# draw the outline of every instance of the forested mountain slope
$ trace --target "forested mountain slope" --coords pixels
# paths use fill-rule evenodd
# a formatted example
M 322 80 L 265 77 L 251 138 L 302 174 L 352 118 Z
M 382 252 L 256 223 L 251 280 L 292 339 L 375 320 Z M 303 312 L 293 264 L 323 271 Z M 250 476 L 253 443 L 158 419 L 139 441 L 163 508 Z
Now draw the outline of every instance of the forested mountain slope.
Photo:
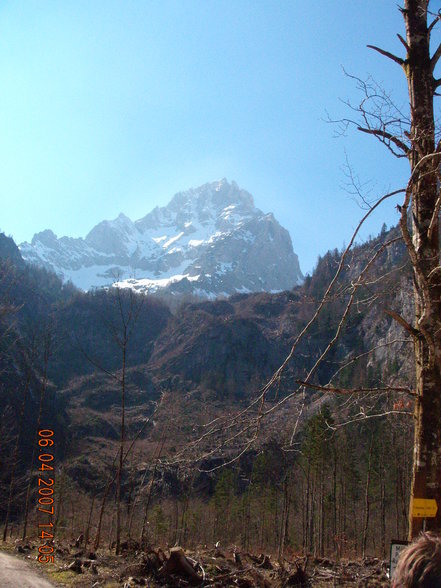
M 293 290 L 279 293 L 238 294 L 229 298 L 199 303 L 185 303 L 172 314 L 162 302 L 117 289 L 84 293 L 63 284 L 53 274 L 24 264 L 9 240 L 1 263 L 2 329 L 2 419 L 4 455 L 14 455 L 14 446 L 19 446 L 18 471 L 23 476 L 29 466 L 41 390 L 44 386 L 43 415 L 44 426 L 57 431 L 63 472 L 80 492 L 101 494 L 112 469 L 120 435 L 122 370 L 125 385 L 126 443 L 137 440 L 123 479 L 125 495 L 141 481 L 159 446 L 169 462 L 213 418 L 224 419 L 247 406 L 287 356 L 295 339 L 311 318 L 339 265 L 342 253 L 336 250 L 320 258 L 312 275 Z M 411 285 L 404 249 L 394 229 L 356 247 L 345 260 L 338 279 L 319 316 L 302 339 L 276 387 L 269 391 L 265 406 L 273 406 L 292 393 L 333 339 L 349 301 L 351 305 L 339 337 L 310 379 L 313 385 L 346 388 L 383 388 L 387 386 L 411 386 L 413 374 L 409 359 L 410 345 L 404 329 L 391 316 L 398 311 L 411 320 Z M 257 456 L 277 452 L 277 472 L 270 475 L 278 489 L 295 454 L 280 453 L 298 420 L 292 448 L 299 447 L 318 435 L 328 436 L 330 424 L 355 418 L 353 447 L 362 456 L 357 466 L 345 448 L 348 432 L 333 433 L 335 440 L 320 446 L 323 453 L 334 445 L 341 458 L 334 473 L 353 486 L 355 502 L 368 464 L 370 438 L 380 432 L 375 420 L 363 420 L 359 414 L 390 412 L 395 403 L 406 407 L 409 399 L 402 395 L 355 395 L 328 393 L 308 386 L 265 420 L 255 444 L 236 462 L 243 477 L 252 480 Z M 173 465 L 157 470 L 156 498 L 183 494 L 187 484 Z M 409 437 L 393 436 L 394 451 L 404 450 L 390 473 L 392 484 L 398 474 L 404 484 L 409 452 L 399 444 Z M 196 475 L 191 482 L 201 496 L 209 497 L 216 489 L 216 477 Z M 240 439 L 224 446 L 223 454 L 232 456 L 241 450 Z M 402 484 L 394 495 L 400 509 L 406 499 Z M 128 316 L 131 320 L 124 355 L 121 341 Z M 235 480 L 231 490 L 235 496 L 243 492 L 247 484 Z M 205 466 L 221 463 L 219 451 L 204 461 Z M 208 438 L 200 456 L 193 452 L 196 461 L 216 438 Z M 2 493 L 6 497 L 8 474 L 3 480 Z M 380 434 L 385 438 L 394 431 L 395 425 Z M 367 264 L 369 268 L 360 282 L 360 273 Z M 23 417 L 19 398 L 25 398 Z M 20 512 L 20 501 L 17 497 L 16 512 Z

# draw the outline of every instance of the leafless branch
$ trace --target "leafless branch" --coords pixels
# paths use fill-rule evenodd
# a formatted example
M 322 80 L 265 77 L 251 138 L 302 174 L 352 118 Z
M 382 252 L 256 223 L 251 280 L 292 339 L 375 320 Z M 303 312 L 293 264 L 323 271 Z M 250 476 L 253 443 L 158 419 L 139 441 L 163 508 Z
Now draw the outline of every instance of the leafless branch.
M 414 343 L 413 337 L 408 339 L 394 339 L 381 344 L 377 345 L 366 351 L 353 357 L 349 360 L 344 362 L 332 376 L 329 381 L 329 385 L 347 366 L 351 365 L 360 359 L 369 355 L 382 348 L 391 346 L 398 343 Z
M 76 334 L 75 336 L 78 348 L 83 355 L 86 360 L 92 365 L 97 368 L 102 372 L 120 384 L 120 379 L 117 375 L 118 372 L 112 372 L 106 369 L 102 364 L 98 362 L 88 354 L 84 348 L 80 343 Z
M 390 133 L 383 129 L 371 129 L 358 126 L 357 130 L 367 134 L 371 134 L 377 137 L 382 138 L 387 141 L 394 143 L 403 153 L 407 157 L 409 154 L 410 150 L 405 143 Z
M 431 241 L 433 236 L 433 233 L 435 229 L 438 225 L 437 221 L 438 221 L 441 204 L 441 192 L 440 192 L 435 205 L 430 223 L 427 232 L 429 241 Z M 438 181 L 440 181 L 440 175 L 439 170 L 437 173 L 438 177 Z
M 431 68 L 432 74 L 434 70 L 438 61 L 441 56 L 441 43 L 440 43 L 437 48 L 434 54 L 431 59 L 430 66 L 431 64 Z
M 397 36 L 398 38 L 405 48 L 408 53 L 409 51 L 409 47 L 407 43 L 402 36 L 398 33 Z
M 368 187 L 368 182 L 362 183 L 358 175 L 354 173 L 353 168 L 346 153 L 345 154 L 345 163 L 342 167 L 342 170 L 349 182 L 343 186 L 350 195 L 355 196 L 355 200 L 360 207 L 365 210 L 370 208 L 372 204 L 368 197 L 369 192 Z
M 404 66 L 405 62 L 403 59 L 398 57 L 393 54 L 378 47 L 371 45 L 367 45 L 367 47 L 372 49 L 378 52 L 382 55 L 392 60 L 398 64 L 402 67 Z
M 400 315 L 394 311 L 386 308 L 384 308 L 384 312 L 392 318 L 397 322 L 411 334 L 414 338 L 418 336 L 419 334 L 418 330 L 413 327 Z
M 434 19 L 431 23 L 428 28 L 429 37 L 433 29 L 440 19 L 441 17 L 439 13 L 435 15 L 435 13 L 429 13 L 436 17 Z
M 355 81 L 356 87 L 361 93 L 362 97 L 358 104 L 354 105 L 349 101 L 344 101 L 344 105 L 357 114 L 356 120 L 349 118 L 338 120 L 331 120 L 328 116 L 328 122 L 340 124 L 340 133 L 344 134 L 349 125 L 353 126 L 366 133 L 372 134 L 389 149 L 394 156 L 400 158 L 409 156 L 410 148 L 407 139 L 409 139 L 410 121 L 409 114 L 403 113 L 387 92 L 374 80 L 370 77 L 364 80 L 343 70 L 347 77 Z
M 371 419 L 379 418 L 383 418 L 390 415 L 399 415 L 412 416 L 413 412 L 409 411 L 395 410 L 387 410 L 380 413 L 370 414 L 366 414 L 364 411 L 360 413 L 353 418 L 337 424 L 333 423 L 327 423 L 327 425 L 330 429 L 335 430 L 347 426 L 347 425 Z
M 333 387 L 328 385 L 322 386 L 300 380 L 295 381 L 298 385 L 305 386 L 312 389 L 346 395 L 360 393 L 372 393 L 377 394 L 381 392 L 404 392 L 412 396 L 416 396 L 415 392 L 407 387 L 393 386 L 370 388 L 347 388 Z

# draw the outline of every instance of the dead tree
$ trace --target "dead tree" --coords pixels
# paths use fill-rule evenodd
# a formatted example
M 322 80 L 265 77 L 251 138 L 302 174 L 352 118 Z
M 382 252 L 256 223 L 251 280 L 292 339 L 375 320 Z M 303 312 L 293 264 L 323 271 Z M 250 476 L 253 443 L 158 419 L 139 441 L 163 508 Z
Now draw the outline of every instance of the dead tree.
M 431 34 L 440 19 L 440 14 L 432 15 L 432 21 L 429 25 L 429 0 L 406 0 L 401 10 L 405 23 L 406 39 L 398 35 L 407 55 L 402 58 L 375 46 L 369 46 L 401 67 L 406 75 L 409 98 L 409 118 L 396 111 L 397 115 L 393 116 L 391 111 L 384 110 L 385 105 L 393 107 L 384 94 L 378 103 L 378 92 L 373 93 L 368 83 L 361 83 L 365 96 L 358 110 L 362 120 L 357 125 L 360 131 L 374 136 L 383 143 L 398 157 L 406 157 L 410 164 L 410 177 L 402 205 L 397 207 L 400 213 L 400 229 L 413 267 L 415 319 L 410 325 L 401 317 L 395 317 L 414 339 L 414 352 L 416 371 L 416 383 L 414 457 L 411 497 L 435 499 L 439 506 L 437 516 L 427 521 L 427 529 L 441 530 L 441 331 L 441 277 L 439 231 L 439 216 L 441 201 L 440 182 L 441 142 L 437 141 L 434 110 L 434 99 L 441 80 L 434 78 L 434 72 L 441 53 L 441 43 L 431 56 L 430 45 Z M 409 514 L 409 537 L 414 538 L 422 528 L 422 518 L 414 518 L 410 507 Z

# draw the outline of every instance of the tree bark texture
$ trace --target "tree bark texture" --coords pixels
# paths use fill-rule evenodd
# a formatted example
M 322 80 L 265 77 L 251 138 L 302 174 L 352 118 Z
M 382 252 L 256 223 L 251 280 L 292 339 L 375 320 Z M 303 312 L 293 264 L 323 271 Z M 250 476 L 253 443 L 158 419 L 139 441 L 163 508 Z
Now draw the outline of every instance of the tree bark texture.
M 438 55 L 430 56 L 430 35 L 427 23 L 428 0 L 406 0 L 403 12 L 406 27 L 407 57 L 402 65 L 407 77 L 411 117 L 409 158 L 411 169 L 411 179 L 409 185 L 409 198 L 411 198 L 412 236 L 411 242 L 404 236 L 411 258 L 414 276 L 415 324 L 418 333 L 415 339 L 416 385 L 414 457 L 411 497 L 436 499 L 439 508 L 436 518 L 427 520 L 427 529 L 441 530 L 441 303 L 441 277 L 439 271 L 439 176 L 440 152 L 435 143 L 435 127 L 433 101 L 437 83 L 433 75 Z M 410 508 L 409 519 L 409 538 L 415 537 L 422 528 L 422 519 L 413 517 Z M 402 221 L 401 226 L 404 234 L 407 230 Z

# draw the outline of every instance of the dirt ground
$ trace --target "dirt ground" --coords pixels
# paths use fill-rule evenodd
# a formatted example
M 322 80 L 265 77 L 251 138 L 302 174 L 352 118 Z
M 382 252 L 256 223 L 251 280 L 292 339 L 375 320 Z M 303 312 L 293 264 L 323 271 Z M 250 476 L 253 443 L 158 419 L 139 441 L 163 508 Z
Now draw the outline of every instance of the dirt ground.
M 9 552 L 29 561 L 56 586 L 82 588 L 116 587 L 130 588 L 140 586 L 152 588 L 176 588 L 190 586 L 251 588 L 320 587 L 345 586 L 350 587 L 370 587 L 391 586 L 386 573 L 387 563 L 375 558 L 368 558 L 364 560 L 335 562 L 329 559 L 300 557 L 276 561 L 268 555 L 259 555 L 241 552 L 231 548 L 202 548 L 189 551 L 176 547 L 170 550 L 154 549 L 141 550 L 135 545 L 123 545 L 123 555 L 116 556 L 104 551 L 95 552 L 68 543 L 55 545 L 55 563 L 41 564 L 37 562 L 38 552 L 36 546 L 31 543 L 16 542 L 7 546 Z

